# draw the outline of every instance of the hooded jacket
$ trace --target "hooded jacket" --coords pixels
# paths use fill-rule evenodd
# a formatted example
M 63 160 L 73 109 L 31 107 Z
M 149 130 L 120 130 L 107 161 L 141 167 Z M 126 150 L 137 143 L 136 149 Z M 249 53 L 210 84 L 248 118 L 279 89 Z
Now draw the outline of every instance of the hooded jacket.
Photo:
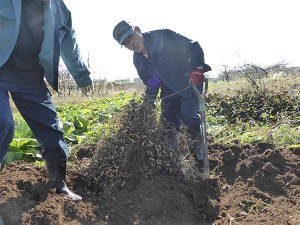
M 62 0 L 47 0 L 44 4 L 44 37 L 41 48 L 41 51 L 39 55 L 40 64 L 44 70 L 44 75 L 49 84 L 53 87 L 54 90 L 58 91 L 58 71 L 59 57 L 61 56 L 65 64 L 79 87 L 83 87 L 93 83 L 89 75 L 90 74 L 81 57 L 74 30 L 72 24 L 71 14 Z M 22 0 L 0 0 L 0 67 L 6 63 L 16 44 L 20 28 L 21 8 Z

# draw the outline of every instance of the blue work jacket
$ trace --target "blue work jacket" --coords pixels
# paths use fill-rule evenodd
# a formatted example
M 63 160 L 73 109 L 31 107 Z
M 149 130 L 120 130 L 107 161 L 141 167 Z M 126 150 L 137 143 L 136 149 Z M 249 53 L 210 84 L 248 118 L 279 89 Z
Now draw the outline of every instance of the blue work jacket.
M 203 66 L 205 72 L 212 69 L 204 62 L 204 53 L 199 43 L 183 36 L 169 29 L 162 29 L 143 33 L 144 41 L 144 45 L 148 50 L 148 58 L 143 55 L 144 54 L 134 52 L 133 61 L 139 76 L 147 87 L 146 92 L 147 95 L 157 95 L 159 90 L 159 86 L 154 87 L 150 84 L 153 78 L 159 78 L 161 82 L 174 92 L 183 97 L 190 97 L 195 94 L 189 83 L 189 75 L 197 66 Z
M 58 67 L 59 57 L 61 56 L 65 64 L 79 87 L 83 87 L 93 83 L 90 77 L 90 73 L 82 60 L 76 40 L 75 33 L 72 24 L 71 14 L 62 0 L 47 0 L 44 4 L 44 37 L 39 56 L 40 63 L 44 70 L 44 75 L 49 84 L 57 91 L 58 89 Z M 16 44 L 20 27 L 21 9 L 22 0 L 0 0 L 0 68 L 8 59 Z

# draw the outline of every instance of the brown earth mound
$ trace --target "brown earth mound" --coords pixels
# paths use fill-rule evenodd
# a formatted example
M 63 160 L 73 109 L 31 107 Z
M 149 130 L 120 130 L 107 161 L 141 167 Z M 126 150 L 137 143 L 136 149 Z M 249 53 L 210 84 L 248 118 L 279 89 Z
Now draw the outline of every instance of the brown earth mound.
M 281 224 L 294 225 L 299 224 L 300 219 L 299 156 L 299 149 L 278 149 L 269 143 L 259 143 L 255 146 L 236 142 L 231 144 L 215 143 L 213 138 L 209 138 L 209 148 L 211 179 L 201 181 L 201 167 L 195 160 L 191 153 L 190 138 L 182 131 L 178 137 L 170 130 L 162 129 L 155 116 L 132 101 L 112 130 L 111 136 L 102 138 L 101 142 L 82 146 L 78 150 L 78 159 L 70 161 L 68 165 L 67 182 L 70 188 L 83 197 L 83 202 L 73 202 L 61 195 L 55 193 L 54 189 L 50 187 L 44 167 L 37 166 L 33 163 L 16 162 L 5 167 L 0 173 L 0 215 L 5 225 L 28 224 L 101 224 L 121 225 L 133 224 L 158 225 L 251 224 Z

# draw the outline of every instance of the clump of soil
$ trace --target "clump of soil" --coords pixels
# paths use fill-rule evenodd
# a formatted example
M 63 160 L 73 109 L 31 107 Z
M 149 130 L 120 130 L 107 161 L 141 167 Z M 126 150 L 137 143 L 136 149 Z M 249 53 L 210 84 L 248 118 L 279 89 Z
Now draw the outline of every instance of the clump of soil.
M 114 130 L 109 137 L 105 137 L 100 142 L 81 146 L 78 152 L 78 159 L 69 162 L 67 172 L 67 182 L 70 188 L 83 197 L 83 202 L 72 202 L 63 195 L 58 194 L 51 188 L 43 166 L 38 166 L 33 163 L 16 162 L 6 166 L 0 173 L 0 215 L 5 225 L 26 224 L 60 224 L 64 225 L 91 224 L 125 225 L 129 224 L 156 225 L 187 225 L 262 224 L 266 225 L 279 224 L 296 225 L 300 222 L 299 155 L 295 149 L 278 149 L 270 143 L 261 142 L 254 146 L 249 144 L 236 142 L 231 144 L 217 143 L 210 136 L 209 141 L 209 150 L 211 179 L 201 181 L 201 166 L 194 160 L 188 135 L 183 132 L 176 138 L 179 142 L 171 141 L 174 133 L 161 128 L 156 116 L 140 106 L 139 102 L 131 102 L 124 113 L 115 124 Z M 140 121 L 140 116 L 147 120 Z

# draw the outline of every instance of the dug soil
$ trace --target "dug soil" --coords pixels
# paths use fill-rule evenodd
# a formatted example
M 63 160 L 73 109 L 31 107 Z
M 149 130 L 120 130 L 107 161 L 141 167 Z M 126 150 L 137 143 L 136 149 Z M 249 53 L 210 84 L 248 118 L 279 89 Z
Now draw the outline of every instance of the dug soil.
M 73 202 L 58 193 L 49 185 L 44 168 L 37 166 L 33 163 L 28 164 L 19 162 L 8 165 L 0 172 L 1 177 L 0 184 L 0 214 L 5 225 L 30 224 L 109 224 L 113 225 L 130 224 L 168 225 L 225 224 L 282 224 L 293 225 L 300 224 L 299 149 L 274 149 L 272 145 L 265 143 L 260 143 L 255 146 L 234 144 L 230 145 L 214 144 L 209 145 L 211 172 L 216 180 L 211 186 L 201 187 L 201 181 L 193 183 L 187 182 L 181 177 L 166 175 L 157 176 L 142 179 L 134 188 L 125 185 L 123 189 L 114 192 L 96 196 L 93 191 L 86 187 L 85 177 L 81 171 L 90 162 L 88 158 L 69 163 L 67 182 L 72 189 L 83 197 L 83 202 Z M 206 202 L 196 202 L 194 196 L 201 195 Z M 87 151 L 98 146 L 89 145 Z
M 137 123 L 134 112 L 129 110 L 125 120 L 120 120 L 124 128 L 115 130 L 111 135 L 98 142 L 80 146 L 77 150 L 77 156 L 69 160 L 67 171 L 67 185 L 75 192 L 83 197 L 83 201 L 73 202 L 61 194 L 56 193 L 49 183 L 44 166 L 18 161 L 4 167 L 0 174 L 0 215 L 5 225 L 32 224 L 85 225 L 127 225 L 131 224 L 136 225 L 229 225 L 234 224 L 295 225 L 300 224 L 300 194 L 299 181 L 300 149 L 294 148 L 277 148 L 270 143 L 260 142 L 254 146 L 236 141 L 230 144 L 216 143 L 212 137 L 208 138 L 210 173 L 211 177 L 207 180 L 201 180 L 202 165 L 195 161 L 192 155 L 186 153 L 182 136 L 177 137 L 178 146 L 165 141 L 172 139 L 170 134 L 160 134 L 156 127 L 142 130 L 142 126 Z M 165 139 L 158 139 L 169 136 Z M 135 122 L 129 124 L 131 120 Z M 137 136 L 135 140 L 133 134 Z

